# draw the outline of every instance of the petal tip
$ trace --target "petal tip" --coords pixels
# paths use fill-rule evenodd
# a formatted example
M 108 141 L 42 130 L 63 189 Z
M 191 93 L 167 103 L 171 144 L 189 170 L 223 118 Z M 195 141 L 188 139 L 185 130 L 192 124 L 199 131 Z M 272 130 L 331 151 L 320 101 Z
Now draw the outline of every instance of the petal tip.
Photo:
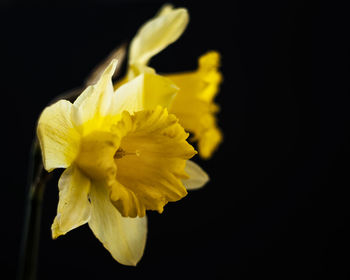
M 118 59 L 114 58 L 115 59 L 112 59 L 110 63 L 107 68 L 106 67 L 105 73 L 107 73 L 109 74 L 107 75 L 112 77 L 118 64 Z
M 210 179 L 208 174 L 198 165 L 189 159 L 186 163 L 186 165 L 185 170 L 189 177 L 188 179 L 184 179 L 183 182 L 187 189 L 188 190 L 194 190 L 198 189 L 202 187 L 208 183 Z

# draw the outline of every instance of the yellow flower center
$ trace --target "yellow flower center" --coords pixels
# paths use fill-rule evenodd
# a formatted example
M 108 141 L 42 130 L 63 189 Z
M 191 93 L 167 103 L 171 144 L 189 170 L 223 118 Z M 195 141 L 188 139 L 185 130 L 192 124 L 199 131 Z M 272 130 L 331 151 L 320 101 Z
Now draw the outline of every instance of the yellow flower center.
M 127 152 L 122 148 L 120 147 L 116 152 L 114 155 L 114 159 L 120 159 L 125 156 L 134 155 L 139 156 L 140 154 L 141 153 L 137 150 L 134 151 L 136 152 Z
M 119 144 L 118 137 L 109 132 L 101 131 L 95 131 L 82 138 L 80 146 L 80 151 L 76 160 L 76 162 L 81 170 L 90 178 L 94 180 L 107 180 L 115 177 L 116 173 L 116 167 L 113 156 L 118 149 Z
M 176 201 L 188 194 L 180 179 L 188 178 L 184 170 L 186 160 L 190 158 L 196 153 L 191 145 L 186 142 L 188 135 L 178 123 L 174 116 L 168 114 L 166 110 L 159 107 L 155 110 L 137 112 L 133 115 L 124 112 L 120 121 L 116 124 L 110 127 L 110 131 L 95 131 L 83 137 L 76 162 L 79 167 L 91 180 L 104 181 L 110 191 L 110 197 L 112 202 L 122 215 L 131 217 L 144 216 L 146 210 L 155 210 L 162 212 L 165 204 L 170 201 Z

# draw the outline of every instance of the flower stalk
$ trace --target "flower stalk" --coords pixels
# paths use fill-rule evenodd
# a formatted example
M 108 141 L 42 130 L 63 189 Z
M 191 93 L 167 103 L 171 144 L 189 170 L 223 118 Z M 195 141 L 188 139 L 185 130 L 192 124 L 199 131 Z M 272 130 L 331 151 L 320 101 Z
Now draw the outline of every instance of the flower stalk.
M 40 150 L 37 139 L 34 139 L 31 149 L 29 164 L 28 185 L 27 198 L 25 212 L 24 225 L 20 251 L 18 273 L 17 280 L 36 280 L 40 231 L 43 195 L 47 181 L 52 174 L 50 174 L 44 170 L 41 158 Z

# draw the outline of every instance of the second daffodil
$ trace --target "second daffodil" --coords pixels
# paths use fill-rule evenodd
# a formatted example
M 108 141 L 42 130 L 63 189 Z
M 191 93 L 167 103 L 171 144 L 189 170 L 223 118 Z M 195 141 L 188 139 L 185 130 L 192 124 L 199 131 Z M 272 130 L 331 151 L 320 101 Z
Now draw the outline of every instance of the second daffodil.
M 167 108 L 179 89 L 169 80 L 156 74 L 150 75 L 145 73 L 134 78 L 114 91 L 111 78 L 117 63 L 114 59 L 103 73 L 97 83 L 86 88 L 73 104 L 65 100 L 61 100 L 46 108 L 38 120 L 37 133 L 41 148 L 44 167 L 48 171 L 58 168 L 66 168 L 59 180 L 59 201 L 57 211 L 52 227 L 52 237 L 56 238 L 75 228 L 87 223 L 95 235 L 118 262 L 127 265 L 135 265 L 143 255 L 146 239 L 147 229 L 146 210 L 155 210 L 161 213 L 166 203 L 182 199 L 187 193 L 185 186 L 192 189 L 201 186 L 207 179 L 206 174 L 195 164 L 189 160 L 196 152 L 186 140 L 188 136 L 174 115 L 168 113 Z
M 169 106 L 169 111 L 177 116 L 181 124 L 185 129 L 193 134 L 192 141 L 198 142 L 198 148 L 200 156 L 206 159 L 212 156 L 212 155 L 222 140 L 222 134 L 217 125 L 216 113 L 218 112 L 219 107 L 214 103 L 214 99 L 219 90 L 219 86 L 222 81 L 222 76 L 218 69 L 220 65 L 220 56 L 218 52 L 214 51 L 210 51 L 199 58 L 199 65 L 197 70 L 182 73 L 163 75 L 167 77 L 179 87 L 179 92 Z M 125 81 L 133 78 L 141 73 L 151 73 L 156 71 L 148 66 L 147 66 L 151 58 L 179 38 L 184 31 L 189 21 L 189 16 L 187 10 L 183 8 L 174 9 L 171 5 L 165 5 L 156 16 L 144 24 L 139 30 L 131 42 L 129 51 L 128 72 L 123 82 L 115 84 L 116 89 Z

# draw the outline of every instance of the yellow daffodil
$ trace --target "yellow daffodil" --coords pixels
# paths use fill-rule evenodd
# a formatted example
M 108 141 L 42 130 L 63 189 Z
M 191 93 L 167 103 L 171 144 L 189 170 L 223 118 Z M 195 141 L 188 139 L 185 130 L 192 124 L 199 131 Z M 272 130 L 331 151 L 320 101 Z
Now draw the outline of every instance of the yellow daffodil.
M 214 103 L 214 99 L 219 90 L 219 86 L 222 80 L 222 76 L 218 69 L 220 65 L 220 54 L 214 51 L 210 51 L 199 58 L 199 68 L 195 71 L 183 73 L 162 75 L 170 79 L 179 87 L 179 91 L 170 106 L 169 111 L 177 116 L 181 124 L 185 129 L 193 134 L 192 141 L 198 141 L 198 148 L 200 156 L 206 159 L 212 156 L 213 153 L 222 140 L 222 134 L 217 125 L 216 114 L 219 106 Z M 125 79 L 121 82 L 116 84 L 114 88 L 117 88 L 126 81 L 133 78 L 141 73 L 154 73 L 155 71 L 147 65 L 150 59 L 169 45 L 178 39 L 184 31 L 188 23 L 189 19 L 187 10 L 183 8 L 174 9 L 171 5 L 165 5 L 155 17 L 144 24 L 139 30 L 130 45 L 128 67 L 128 72 Z
M 169 114 L 167 110 L 178 90 L 171 80 L 152 73 L 143 73 L 114 90 L 111 78 L 117 63 L 114 59 L 95 84 L 86 88 L 73 104 L 65 100 L 61 100 L 44 109 L 38 121 L 37 134 L 41 148 L 44 167 L 48 171 L 58 168 L 65 168 L 59 180 L 59 201 L 56 215 L 52 227 L 52 237 L 56 238 L 75 228 L 87 223 L 94 234 L 117 261 L 126 265 L 135 265 L 143 255 L 146 239 L 147 229 L 146 210 L 156 210 L 161 213 L 166 203 L 183 198 L 187 193 L 186 189 L 195 189 L 204 184 L 208 179 L 205 173 L 194 163 L 189 160 L 196 152 L 186 140 L 188 136 L 173 114 Z

